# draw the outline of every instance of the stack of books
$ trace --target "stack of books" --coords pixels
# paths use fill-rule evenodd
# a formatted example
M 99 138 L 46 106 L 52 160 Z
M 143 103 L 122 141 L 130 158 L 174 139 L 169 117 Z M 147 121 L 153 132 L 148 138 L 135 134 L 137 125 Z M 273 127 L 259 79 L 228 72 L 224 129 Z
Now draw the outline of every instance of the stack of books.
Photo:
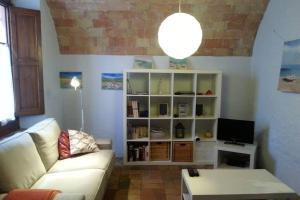
M 148 161 L 149 159 L 149 146 L 147 145 L 133 144 L 129 144 L 128 147 L 128 160 L 129 162 L 134 161 Z
M 127 110 L 127 116 L 130 117 L 135 117 L 135 118 L 139 117 L 139 115 L 138 102 L 135 100 L 131 101 L 128 101 Z
M 128 138 L 133 139 L 143 138 L 147 138 L 148 136 L 148 127 L 146 126 L 142 126 L 132 127 L 128 126 Z

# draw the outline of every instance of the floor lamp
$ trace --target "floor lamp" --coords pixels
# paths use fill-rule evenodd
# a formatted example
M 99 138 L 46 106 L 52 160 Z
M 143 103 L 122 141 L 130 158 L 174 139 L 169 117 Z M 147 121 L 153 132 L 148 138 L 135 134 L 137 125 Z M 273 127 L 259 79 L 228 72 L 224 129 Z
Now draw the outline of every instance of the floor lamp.
M 79 91 L 80 93 L 81 109 L 81 125 L 80 132 L 82 132 L 84 128 L 84 116 L 83 103 L 82 90 L 81 87 Z M 75 92 L 79 86 L 80 87 L 81 84 L 79 79 L 75 76 L 71 79 L 70 85 L 75 89 Z

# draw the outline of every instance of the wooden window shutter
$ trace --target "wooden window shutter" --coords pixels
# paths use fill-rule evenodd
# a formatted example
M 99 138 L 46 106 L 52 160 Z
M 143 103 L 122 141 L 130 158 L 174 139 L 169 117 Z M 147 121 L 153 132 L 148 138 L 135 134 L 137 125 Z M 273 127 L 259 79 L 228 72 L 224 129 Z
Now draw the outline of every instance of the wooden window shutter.
M 12 7 L 10 11 L 11 29 L 12 60 L 15 98 L 16 108 L 16 114 L 21 116 L 28 115 L 36 115 L 44 113 L 44 103 L 43 80 L 42 60 L 41 39 L 41 34 L 40 11 Z

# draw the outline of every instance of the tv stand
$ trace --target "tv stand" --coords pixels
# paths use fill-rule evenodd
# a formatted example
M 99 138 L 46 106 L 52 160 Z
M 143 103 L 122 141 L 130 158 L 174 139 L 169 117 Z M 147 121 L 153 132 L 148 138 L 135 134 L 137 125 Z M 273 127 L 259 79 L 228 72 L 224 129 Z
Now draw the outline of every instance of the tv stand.
M 236 145 L 241 146 L 245 146 L 245 144 L 243 143 L 232 141 L 225 141 L 224 144 Z
M 215 147 L 214 164 L 214 168 L 243 168 L 254 169 L 255 159 L 256 150 L 257 146 L 256 144 L 248 144 L 236 145 L 235 143 L 231 142 L 217 141 L 217 143 Z M 243 164 L 246 163 L 245 165 Z

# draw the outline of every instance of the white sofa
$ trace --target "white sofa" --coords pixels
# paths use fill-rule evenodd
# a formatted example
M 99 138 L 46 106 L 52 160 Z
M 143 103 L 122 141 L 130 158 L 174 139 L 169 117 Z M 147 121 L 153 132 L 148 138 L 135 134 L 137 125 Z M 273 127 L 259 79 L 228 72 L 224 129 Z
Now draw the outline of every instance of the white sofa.
M 15 134 L 0 141 L 0 200 L 2 199 L 8 191 L 19 188 L 26 189 L 32 188 L 37 189 L 57 189 L 63 192 L 56 196 L 55 200 L 99 200 L 103 198 L 108 180 L 113 168 L 114 160 L 114 154 L 112 150 L 101 150 L 98 152 L 87 154 L 62 160 L 58 160 L 58 138 L 61 131 L 57 123 L 54 119 L 50 118 L 38 123 L 23 132 Z

